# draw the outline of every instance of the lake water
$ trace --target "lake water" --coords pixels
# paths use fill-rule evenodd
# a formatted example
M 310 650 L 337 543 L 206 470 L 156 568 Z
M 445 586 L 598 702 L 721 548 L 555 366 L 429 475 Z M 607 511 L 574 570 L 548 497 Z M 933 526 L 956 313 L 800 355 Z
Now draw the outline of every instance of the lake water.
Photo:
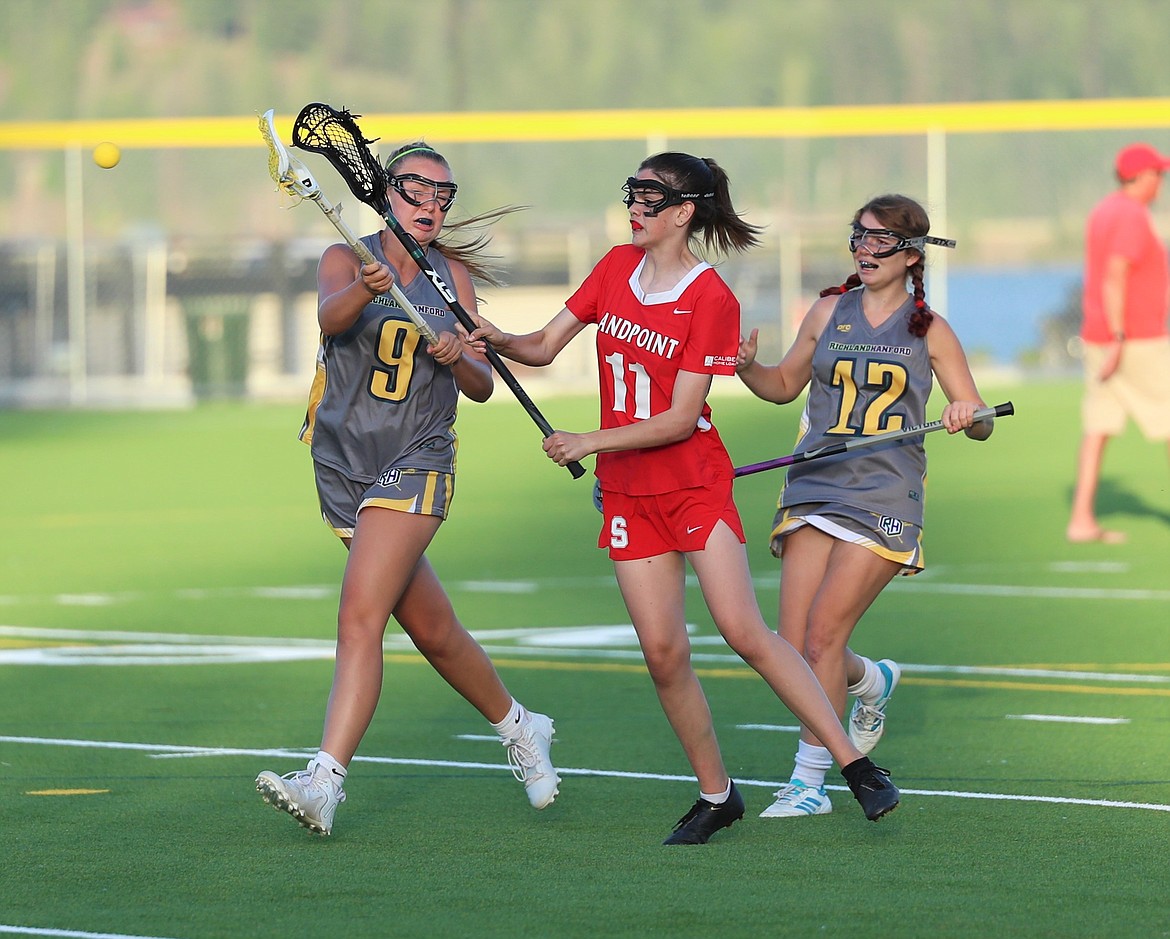
M 1079 286 L 1083 272 L 1079 265 L 1006 269 L 999 267 L 950 267 L 948 274 L 948 297 L 946 314 L 969 356 L 985 356 L 998 364 L 1009 365 L 1017 363 L 1021 353 L 1039 348 L 1041 341 L 1041 322 L 1064 308 L 1071 290 Z

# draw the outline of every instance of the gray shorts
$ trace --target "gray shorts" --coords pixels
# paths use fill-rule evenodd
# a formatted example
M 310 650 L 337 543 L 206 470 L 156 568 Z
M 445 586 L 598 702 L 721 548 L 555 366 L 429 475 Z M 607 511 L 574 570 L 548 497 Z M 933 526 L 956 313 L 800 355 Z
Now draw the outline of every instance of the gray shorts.
M 775 517 L 770 546 L 774 556 L 780 557 L 783 537 L 805 525 L 810 525 L 836 539 L 859 545 L 886 559 L 901 564 L 900 574 L 914 575 L 924 569 L 922 546 L 922 529 L 918 525 L 888 516 L 881 516 L 852 507 L 834 503 L 811 503 L 782 508 Z
M 359 511 L 371 505 L 412 514 L 429 515 L 446 518 L 454 492 L 454 474 L 418 469 L 397 467 L 385 470 L 374 484 L 352 480 L 334 468 L 315 461 L 314 471 L 322 518 L 338 537 L 352 539 Z

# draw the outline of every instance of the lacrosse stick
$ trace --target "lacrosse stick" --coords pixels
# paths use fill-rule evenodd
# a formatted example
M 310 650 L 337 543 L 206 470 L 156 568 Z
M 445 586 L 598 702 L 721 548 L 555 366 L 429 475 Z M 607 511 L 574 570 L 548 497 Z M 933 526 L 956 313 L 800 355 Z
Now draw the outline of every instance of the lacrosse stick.
M 940 419 L 919 425 L 870 436 L 858 437 L 789 455 L 735 468 L 734 473 L 736 478 L 764 471 L 836 455 L 850 451 L 938 431 L 944 426 Z M 1011 401 L 1002 404 L 977 410 L 973 416 L 973 422 L 1015 414 Z
M 934 420 L 920 425 L 880 434 L 856 438 L 789 455 L 735 468 L 734 473 L 735 478 L 835 455 L 858 449 L 921 435 L 943 429 L 942 420 Z M 973 423 L 995 417 L 1014 415 L 1014 406 L 1010 401 L 1002 404 L 977 410 L 973 416 Z M 598 511 L 603 511 L 601 491 L 599 481 L 594 484 L 593 501 Z
M 280 189 L 296 199 L 313 201 L 332 223 L 363 264 L 378 263 L 371 251 L 360 240 L 341 217 L 340 213 L 324 196 L 311 173 L 302 163 L 291 156 L 277 134 L 273 119 L 274 111 L 270 108 L 259 120 L 259 129 L 269 148 L 269 173 Z M 429 345 L 436 345 L 439 340 L 437 333 L 405 296 L 395 281 L 388 291 Z
M 415 239 L 401 225 L 392 213 L 387 192 L 388 182 L 384 169 L 368 148 L 375 141 L 364 138 L 353 115 L 346 110 L 338 111 L 323 103 L 311 103 L 304 107 L 294 122 L 293 133 L 294 147 L 323 155 L 341 176 L 355 197 L 378 212 L 426 277 L 430 280 L 460 324 L 470 333 L 478 325 L 461 305 L 454 292 L 440 277 Z M 494 349 L 488 345 L 485 356 L 545 437 L 551 436 L 554 430 Z M 585 474 L 585 468 L 574 460 L 566 466 L 575 479 Z

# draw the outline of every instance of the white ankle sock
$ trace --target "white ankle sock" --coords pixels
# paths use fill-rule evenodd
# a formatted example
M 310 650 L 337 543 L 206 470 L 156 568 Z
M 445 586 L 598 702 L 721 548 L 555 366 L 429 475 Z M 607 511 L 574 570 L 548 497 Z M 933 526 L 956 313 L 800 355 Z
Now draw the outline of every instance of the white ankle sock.
M 490 724 L 498 735 L 504 738 L 515 736 L 527 721 L 528 713 L 524 707 L 513 698 L 512 703 L 507 715 L 500 722 Z
M 798 780 L 808 786 L 819 789 L 823 787 L 827 771 L 831 768 L 833 761 L 830 751 L 824 747 L 811 745 L 802 740 L 799 743 L 794 765 L 792 780 Z
M 879 698 L 885 689 L 885 679 L 875 662 L 865 656 L 858 656 L 863 660 L 865 672 L 858 682 L 847 687 L 848 693 L 861 700 L 863 704 L 871 704 Z
M 341 764 L 330 754 L 321 749 L 310 765 L 312 769 L 315 763 L 336 787 L 341 788 L 347 775 L 347 768 Z
M 721 793 L 709 794 L 700 790 L 700 798 L 707 802 L 718 805 L 724 803 L 729 799 L 731 788 L 730 778 L 727 787 Z

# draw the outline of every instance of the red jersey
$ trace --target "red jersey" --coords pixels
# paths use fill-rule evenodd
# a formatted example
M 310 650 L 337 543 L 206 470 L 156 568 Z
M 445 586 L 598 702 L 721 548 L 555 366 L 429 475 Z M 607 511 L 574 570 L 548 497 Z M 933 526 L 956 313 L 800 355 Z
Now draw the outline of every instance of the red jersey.
M 1110 256 L 1122 256 L 1130 262 L 1125 291 L 1124 332 L 1128 339 L 1158 338 L 1167 335 L 1167 312 L 1170 295 L 1170 267 L 1165 249 L 1154 230 L 1148 210 L 1144 204 L 1116 190 L 1100 201 L 1088 218 L 1086 230 L 1086 259 L 1083 306 L 1084 317 L 1081 335 L 1085 342 L 1107 343 L 1114 339 L 1105 315 L 1102 293 L 1106 264 Z
M 565 305 L 583 323 L 596 324 L 602 429 L 625 426 L 669 410 L 679 370 L 710 375 L 734 375 L 740 332 L 740 307 L 732 291 L 708 263 L 699 263 L 670 291 L 645 295 L 638 282 L 646 253 L 632 244 L 611 248 Z M 649 495 L 709 485 L 713 480 L 734 478 L 732 463 L 711 420 L 710 407 L 705 403 L 694 432 L 686 440 L 654 448 L 598 453 L 595 470 L 603 489 L 634 495 Z

